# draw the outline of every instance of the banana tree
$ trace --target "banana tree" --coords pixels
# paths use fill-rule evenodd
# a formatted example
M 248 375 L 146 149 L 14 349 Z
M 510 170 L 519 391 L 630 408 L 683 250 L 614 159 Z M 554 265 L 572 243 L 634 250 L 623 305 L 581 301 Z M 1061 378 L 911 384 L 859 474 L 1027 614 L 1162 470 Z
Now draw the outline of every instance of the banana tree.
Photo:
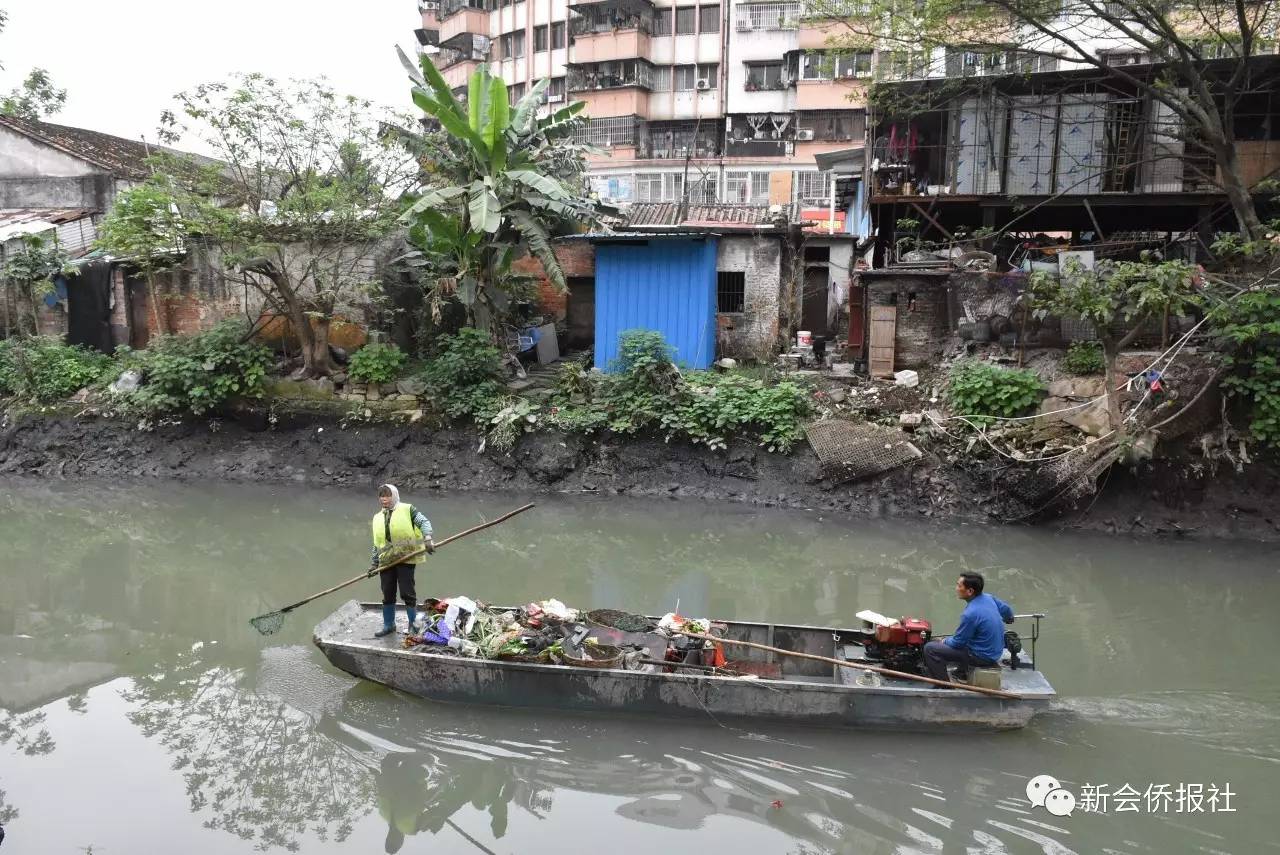
M 438 278 L 438 291 L 453 294 L 466 308 L 469 323 L 492 334 L 507 307 L 512 263 L 527 251 L 538 260 L 548 280 L 560 291 L 567 290 L 564 274 L 552 248 L 552 237 L 596 222 L 598 211 L 585 190 L 585 147 L 574 144 L 573 133 L 586 121 L 578 115 L 585 105 L 578 102 L 544 116 L 538 115 L 548 80 L 539 81 L 512 107 L 505 84 L 482 66 L 469 79 L 465 102 L 459 100 L 431 61 L 425 54 L 418 67 L 401 52 L 401 59 L 410 75 L 414 103 L 442 128 L 447 142 L 431 164 L 424 164 L 424 184 L 421 195 L 402 217 L 409 226 L 409 239 Z

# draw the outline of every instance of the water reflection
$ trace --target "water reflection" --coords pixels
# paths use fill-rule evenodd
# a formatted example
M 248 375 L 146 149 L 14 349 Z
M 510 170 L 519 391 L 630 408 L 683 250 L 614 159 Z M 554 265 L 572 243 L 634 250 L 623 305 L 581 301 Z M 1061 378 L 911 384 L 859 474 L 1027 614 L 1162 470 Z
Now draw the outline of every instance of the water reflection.
M 1262 810 L 1223 825 L 1175 823 L 1171 818 L 1059 820 L 1028 810 L 1019 793 L 1027 778 L 1048 769 L 1069 782 L 1227 780 L 1240 792 L 1266 792 L 1280 758 L 1280 679 L 1261 657 L 1280 637 L 1272 612 L 1280 593 L 1276 556 L 1266 550 L 1208 544 L 1156 544 L 1008 529 L 927 528 L 671 503 L 540 500 L 539 510 L 436 557 L 420 575 L 420 591 L 514 602 L 554 595 L 575 604 L 685 613 L 839 624 L 859 609 L 927 616 L 947 632 L 960 611 L 950 588 L 957 573 L 976 568 L 1018 609 L 1050 611 L 1042 660 L 1064 697 L 1057 712 L 1024 733 L 972 738 L 753 730 L 739 726 L 463 708 L 424 703 L 335 673 L 309 643 L 310 626 L 338 602 L 320 602 L 266 641 L 247 627 L 247 618 L 346 577 L 362 562 L 366 496 L 343 493 L 172 487 L 102 487 L 91 492 L 69 485 L 25 484 L 0 496 L 0 822 L 30 830 L 50 809 L 24 794 L 64 775 L 57 762 L 77 735 L 113 732 L 112 714 L 164 760 L 142 784 L 143 795 L 180 793 L 182 804 L 146 817 L 185 851 L 415 851 L 426 846 L 532 851 L 678 847 L 804 852 L 891 851 L 1260 851 L 1272 838 Z M 519 503 L 508 496 L 425 497 L 440 532 L 458 530 Z M 95 841 L 124 821 L 106 807 L 80 819 Z M 79 767 L 75 783 L 110 790 L 113 770 Z

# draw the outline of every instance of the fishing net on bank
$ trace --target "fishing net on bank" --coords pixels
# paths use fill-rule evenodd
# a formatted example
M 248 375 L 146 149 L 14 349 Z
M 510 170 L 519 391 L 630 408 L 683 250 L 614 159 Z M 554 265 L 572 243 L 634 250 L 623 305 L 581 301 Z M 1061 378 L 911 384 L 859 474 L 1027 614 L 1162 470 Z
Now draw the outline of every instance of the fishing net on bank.
M 804 426 L 806 437 L 818 458 L 822 477 L 836 484 L 873 476 L 903 466 L 920 458 L 922 453 L 898 430 L 864 422 L 857 422 L 841 419 L 828 419 L 810 423 Z

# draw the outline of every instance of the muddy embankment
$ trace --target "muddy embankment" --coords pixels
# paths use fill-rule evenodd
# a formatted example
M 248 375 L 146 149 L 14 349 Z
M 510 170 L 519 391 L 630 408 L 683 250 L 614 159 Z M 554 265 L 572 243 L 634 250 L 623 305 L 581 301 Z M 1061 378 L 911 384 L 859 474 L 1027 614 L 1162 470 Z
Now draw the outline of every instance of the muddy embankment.
M 615 494 L 847 512 L 851 515 L 1003 523 L 1020 516 L 1018 507 L 1002 492 L 1000 475 L 975 462 L 958 463 L 927 452 L 914 464 L 871 480 L 835 485 L 821 479 L 817 458 L 804 442 L 791 455 L 773 454 L 748 443 L 733 444 L 725 451 L 643 437 L 588 438 L 545 433 L 525 435 L 510 454 L 479 451 L 474 429 L 429 430 L 418 425 L 370 424 L 343 425 L 329 416 L 293 416 L 270 425 L 253 418 L 191 421 L 141 431 L 131 424 L 106 419 L 11 413 L 0 418 L 0 475 L 76 479 L 159 478 L 197 483 L 218 481 L 366 487 L 389 479 L 420 494 L 425 489 Z M 1147 463 L 1138 473 L 1117 467 L 1104 478 L 1100 493 L 1036 525 L 1126 534 L 1280 540 L 1280 468 L 1273 462 L 1257 462 L 1238 473 L 1225 464 L 1213 470 L 1190 456 Z

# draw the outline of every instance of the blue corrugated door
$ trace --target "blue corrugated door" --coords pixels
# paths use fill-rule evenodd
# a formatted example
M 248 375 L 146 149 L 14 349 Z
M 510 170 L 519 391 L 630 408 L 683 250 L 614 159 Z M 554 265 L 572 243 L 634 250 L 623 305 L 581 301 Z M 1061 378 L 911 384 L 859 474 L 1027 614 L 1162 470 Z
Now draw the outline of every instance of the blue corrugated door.
M 714 238 L 699 239 L 654 239 L 647 242 L 603 243 L 596 246 L 595 365 L 604 370 L 617 355 L 619 334 L 626 329 L 658 330 L 675 349 L 678 362 L 691 368 L 706 369 L 715 358 L 716 244 Z

